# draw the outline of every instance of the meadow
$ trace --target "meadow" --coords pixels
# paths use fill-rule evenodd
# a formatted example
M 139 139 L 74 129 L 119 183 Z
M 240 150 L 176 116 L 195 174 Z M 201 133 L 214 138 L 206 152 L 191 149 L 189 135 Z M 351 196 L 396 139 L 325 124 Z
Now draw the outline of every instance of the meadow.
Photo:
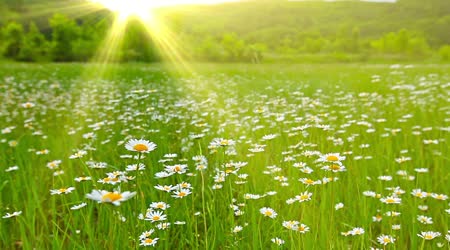
M 197 64 L 188 72 L 180 73 L 173 66 L 160 64 L 121 64 L 105 66 L 92 64 L 35 64 L 1 63 L 0 68 L 0 224 L 0 249 L 135 249 L 139 248 L 178 249 L 450 249 L 449 123 L 450 65 L 309 64 L 271 65 L 225 64 Z

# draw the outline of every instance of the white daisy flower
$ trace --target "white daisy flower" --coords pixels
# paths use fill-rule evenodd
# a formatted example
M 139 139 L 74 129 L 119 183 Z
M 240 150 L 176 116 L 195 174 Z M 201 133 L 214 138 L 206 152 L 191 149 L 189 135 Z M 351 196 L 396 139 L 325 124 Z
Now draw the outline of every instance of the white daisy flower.
M 91 199 L 96 201 L 99 203 L 111 203 L 114 205 L 119 206 L 121 202 L 125 201 L 131 198 L 136 195 L 136 192 L 131 192 L 127 191 L 122 193 L 117 191 L 111 192 L 103 190 L 93 190 L 93 191 L 85 196 L 89 199 Z
M 130 151 L 133 151 L 141 153 L 147 153 L 152 151 L 156 149 L 157 145 L 154 143 L 147 140 L 141 139 L 131 139 L 125 144 L 125 148 Z

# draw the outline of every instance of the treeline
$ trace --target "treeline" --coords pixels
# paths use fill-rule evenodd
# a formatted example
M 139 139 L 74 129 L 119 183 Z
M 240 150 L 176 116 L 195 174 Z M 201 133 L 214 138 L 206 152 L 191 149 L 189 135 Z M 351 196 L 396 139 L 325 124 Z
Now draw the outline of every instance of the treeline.
M 442 60 L 450 60 L 450 10 L 442 9 L 450 5 L 448 0 L 431 0 L 427 2 L 412 0 L 400 0 L 398 4 L 346 3 L 315 3 L 275 2 L 271 0 L 262 0 L 257 3 L 252 1 L 243 3 L 166 10 L 160 20 L 177 35 L 177 49 L 186 58 L 197 61 L 236 62 L 259 62 L 276 58 L 295 57 L 301 55 L 332 55 L 337 60 L 347 61 L 349 55 L 356 55 L 357 60 L 369 60 L 374 57 L 400 57 L 414 60 L 430 58 Z M 101 58 L 99 54 L 108 45 L 105 41 L 114 19 L 110 13 L 104 11 L 84 16 L 73 16 L 61 14 L 50 16 L 45 22 L 25 19 L 3 21 L 0 34 L 0 54 L 5 58 L 21 61 L 89 61 Z M 112 59 L 118 61 L 140 61 L 151 62 L 163 60 L 165 52 L 156 41 L 159 34 L 148 35 L 145 28 L 139 20 L 132 20 L 128 23 L 122 44 L 114 49 Z M 18 5 L 14 7 L 27 13 L 27 5 Z

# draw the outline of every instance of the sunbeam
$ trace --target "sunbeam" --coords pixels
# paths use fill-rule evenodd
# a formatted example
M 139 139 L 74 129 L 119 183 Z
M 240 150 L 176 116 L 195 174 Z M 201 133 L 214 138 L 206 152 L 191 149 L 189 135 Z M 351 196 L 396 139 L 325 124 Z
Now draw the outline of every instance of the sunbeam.
M 98 5 L 91 2 L 84 2 L 82 3 L 72 3 L 68 5 L 67 3 L 55 3 L 42 5 L 32 4 L 28 7 L 33 11 L 24 13 L 19 17 L 22 19 L 32 19 L 44 16 L 52 15 L 54 13 L 66 14 L 74 18 L 85 16 L 103 9 L 103 7 Z
M 123 16 L 118 15 L 120 16 L 116 16 L 115 20 L 106 37 L 102 42 L 97 52 L 91 61 L 97 64 L 93 67 L 91 71 L 87 71 L 98 77 L 104 76 L 107 72 L 107 64 L 113 62 L 119 61 L 120 57 L 119 53 L 119 49 L 122 45 L 128 19 Z
M 180 72 L 192 73 L 192 68 L 188 64 L 186 58 L 189 54 L 189 53 L 183 50 L 178 37 L 162 22 L 158 18 L 158 16 L 148 13 L 139 17 L 144 25 L 147 32 L 154 40 L 159 51 L 164 59 L 173 64 L 174 68 Z

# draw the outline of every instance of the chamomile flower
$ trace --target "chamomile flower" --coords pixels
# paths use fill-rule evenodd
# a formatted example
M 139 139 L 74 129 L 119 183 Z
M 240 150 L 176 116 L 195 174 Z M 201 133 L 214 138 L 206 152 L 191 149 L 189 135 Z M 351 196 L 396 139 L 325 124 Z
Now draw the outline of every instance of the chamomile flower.
M 277 214 L 272 208 L 266 207 L 264 207 L 260 209 L 260 213 L 264 215 L 266 217 L 272 218 L 272 219 L 276 218 Z
M 141 233 L 140 237 L 139 235 L 139 239 L 142 239 L 140 240 L 147 238 L 148 238 L 156 231 L 153 229 L 149 230 Z
M 239 226 L 234 226 L 236 227 L 232 228 L 232 232 L 235 233 L 241 232 L 243 229 L 243 227 L 238 225 Z
M 411 193 L 414 196 L 422 199 L 427 197 L 428 195 L 428 193 L 423 191 L 420 189 L 413 189 Z
M 417 218 L 418 221 L 423 224 L 433 224 L 432 218 L 430 217 L 429 217 L 422 215 L 418 215 Z
M 427 232 L 422 232 L 419 234 L 417 234 L 417 235 L 425 240 L 431 240 L 442 235 L 441 234 L 440 232 L 426 231 Z
M 10 167 L 6 169 L 5 168 L 5 172 L 9 172 L 16 171 L 20 168 L 17 166 L 13 166 L 11 167 Z
M 164 202 L 160 201 L 161 202 L 153 202 L 150 204 L 150 208 L 156 209 L 167 210 L 165 209 L 170 208 L 170 205 Z
M 392 244 L 394 243 L 396 239 L 393 237 L 389 235 L 381 235 L 377 237 L 377 241 L 381 244 L 387 246 L 385 245 Z
M 340 164 L 329 164 L 331 165 L 327 165 L 321 168 L 322 169 L 326 171 L 331 171 L 336 173 L 337 172 L 342 172 L 346 171 L 346 170 L 345 166 L 344 166 Z
M 186 173 L 187 169 L 188 166 L 185 164 L 178 164 L 171 166 L 166 166 L 164 170 L 170 174 L 182 174 Z
M 322 183 L 321 180 L 317 180 L 315 181 L 311 179 L 307 178 L 301 178 L 298 180 L 307 186 L 314 185 L 318 185 Z
M 235 145 L 235 141 L 230 139 L 218 138 L 214 138 L 211 143 L 210 142 L 209 148 L 215 148 L 220 147 L 231 146 Z
M 295 230 L 295 232 L 298 228 L 298 225 L 301 223 L 297 221 L 283 221 L 282 226 L 290 230 Z
M 167 215 L 166 215 L 161 211 L 150 210 L 146 213 L 144 221 L 145 220 L 148 220 L 152 222 L 158 222 L 163 221 L 167 219 Z
M 344 206 L 344 204 L 342 203 L 337 203 L 335 206 L 335 210 L 338 210 L 343 208 Z
M 122 193 L 117 191 L 109 192 L 110 191 L 100 190 L 93 190 L 92 192 L 86 195 L 86 198 L 91 199 L 98 202 L 99 203 L 111 203 L 114 205 L 119 206 L 121 202 L 125 201 L 131 198 L 136 195 L 136 192 L 132 192 L 126 191 Z
M 127 150 L 141 153 L 148 153 L 156 149 L 157 145 L 154 143 L 147 140 L 141 139 L 130 139 L 125 145 L 125 147 Z
M 35 104 L 31 102 L 25 102 L 27 103 L 23 103 L 20 105 L 24 108 L 31 108 L 35 107 Z
M 342 156 L 338 153 L 330 153 L 322 155 L 321 155 L 318 160 L 320 162 L 328 162 L 337 163 L 342 161 L 345 160 L 346 157 L 344 156 Z
M 143 238 L 145 239 L 141 239 L 140 246 L 155 246 L 157 243 L 159 239 L 160 238 Z
M 82 208 L 86 206 L 88 204 L 86 203 L 80 203 L 82 204 L 75 205 L 70 208 L 72 210 L 77 210 Z
M 390 196 L 382 198 L 381 197 L 380 201 L 386 204 L 400 204 L 401 202 L 401 198 Z
M 128 165 L 125 170 L 125 171 L 129 172 L 134 171 L 138 171 L 145 170 L 145 165 L 141 163 L 137 164 Z
M 361 235 L 365 233 L 365 230 L 363 228 L 359 227 L 356 227 L 354 228 L 348 232 L 352 235 Z
M 18 211 L 11 213 L 7 213 L 3 216 L 1 217 L 5 219 L 8 218 L 16 217 L 22 214 L 22 211 Z
M 304 192 L 299 195 L 295 196 L 295 199 L 299 201 L 300 203 L 302 202 L 311 200 L 312 193 L 311 193 L 307 191 L 305 192 Z
M 433 193 L 432 192 L 431 197 L 438 200 L 447 200 L 448 198 L 448 196 L 444 194 L 439 194 Z
M 77 177 L 73 179 L 77 182 L 88 181 L 92 179 L 90 176 L 80 176 L 82 177 Z
M 172 197 L 177 198 L 184 198 L 190 194 L 192 193 L 190 189 L 184 188 L 182 188 L 178 190 L 175 190 L 172 196 Z
M 48 162 L 46 166 L 50 169 L 53 169 L 51 170 L 58 168 L 62 161 L 60 160 L 53 160 L 55 161 Z
M 73 154 L 70 157 L 69 155 L 69 159 L 74 159 L 81 158 L 88 153 L 86 152 L 88 151 L 83 150 L 79 150 Z
M 311 230 L 310 229 L 310 228 L 304 224 L 300 224 L 297 228 L 297 231 L 303 234 Z
M 58 189 L 50 190 L 51 195 L 60 194 L 66 194 L 70 193 L 74 190 L 76 189 L 73 187 L 69 187 L 67 188 L 62 188 Z
M 285 241 L 277 237 L 276 238 L 272 238 L 271 241 L 277 245 L 281 245 L 285 243 Z
M 156 225 L 156 229 L 157 228 L 160 230 L 165 230 L 169 228 L 171 224 L 167 222 L 162 222 L 164 223 L 160 223 Z

